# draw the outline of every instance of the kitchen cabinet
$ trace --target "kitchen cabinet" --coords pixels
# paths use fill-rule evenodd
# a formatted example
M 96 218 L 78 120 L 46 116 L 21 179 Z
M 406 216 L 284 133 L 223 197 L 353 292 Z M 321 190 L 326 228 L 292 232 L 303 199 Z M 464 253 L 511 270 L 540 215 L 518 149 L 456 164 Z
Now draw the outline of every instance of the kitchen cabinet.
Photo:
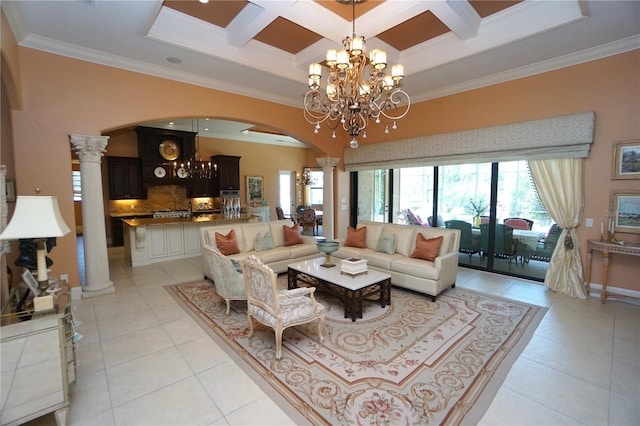
M 123 157 L 107 157 L 109 184 L 109 189 L 110 199 L 114 200 L 123 199 L 143 199 L 147 197 L 142 184 L 141 165 L 139 158 Z
M 202 178 L 192 179 L 191 185 L 187 187 L 187 197 L 191 198 L 198 197 L 208 197 L 219 196 L 219 191 L 218 193 L 214 192 L 213 185 L 213 177 L 211 178 Z
M 195 132 L 182 131 L 139 126 L 135 128 L 138 138 L 138 155 L 142 163 L 142 174 L 144 182 L 149 185 L 178 185 L 191 186 L 191 179 L 178 175 L 178 169 L 195 156 Z
M 220 196 L 220 190 L 240 190 L 240 174 L 239 163 L 241 157 L 237 156 L 217 155 L 215 156 L 211 156 L 211 163 L 215 169 L 212 187 L 213 192 L 212 196 Z

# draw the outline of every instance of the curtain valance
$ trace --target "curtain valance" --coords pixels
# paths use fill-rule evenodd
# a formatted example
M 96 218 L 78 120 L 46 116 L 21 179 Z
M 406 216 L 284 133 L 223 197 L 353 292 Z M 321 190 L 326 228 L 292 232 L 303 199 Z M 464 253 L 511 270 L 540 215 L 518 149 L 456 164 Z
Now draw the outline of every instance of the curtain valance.
M 352 171 L 385 168 L 444 165 L 502 161 L 535 160 L 558 158 L 587 158 L 593 140 L 595 116 L 592 111 L 578 114 L 448 133 L 444 134 L 425 136 L 390 142 L 368 145 L 362 145 L 356 149 L 346 148 L 344 152 L 345 170 Z

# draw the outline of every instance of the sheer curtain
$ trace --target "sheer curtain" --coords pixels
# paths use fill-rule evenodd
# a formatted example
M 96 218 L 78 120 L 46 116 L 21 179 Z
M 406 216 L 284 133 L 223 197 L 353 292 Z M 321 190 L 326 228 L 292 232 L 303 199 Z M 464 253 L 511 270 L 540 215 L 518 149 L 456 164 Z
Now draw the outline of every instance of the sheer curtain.
M 529 162 L 532 177 L 541 200 L 544 206 L 551 217 L 563 230 L 552 256 L 545 279 L 545 285 L 554 291 L 560 292 L 576 298 L 586 299 L 588 296 L 584 287 L 584 282 L 578 236 L 575 228 L 580 222 L 584 204 L 583 187 L 583 158 L 564 158 L 547 160 L 533 160 Z

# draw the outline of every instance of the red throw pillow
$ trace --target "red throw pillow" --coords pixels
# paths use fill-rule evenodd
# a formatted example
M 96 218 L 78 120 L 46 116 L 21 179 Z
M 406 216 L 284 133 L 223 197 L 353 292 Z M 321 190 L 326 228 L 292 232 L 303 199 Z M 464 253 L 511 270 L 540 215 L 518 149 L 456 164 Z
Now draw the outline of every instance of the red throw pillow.
M 301 237 L 298 223 L 292 227 L 287 226 L 283 224 L 284 242 L 284 246 L 289 246 L 303 243 L 302 237 Z
M 418 233 L 416 239 L 416 247 L 410 257 L 413 258 L 417 258 L 430 261 L 434 261 L 437 256 L 438 256 L 443 239 L 442 236 L 430 239 L 426 239 L 421 233 Z
M 348 228 L 348 234 L 343 246 L 349 246 L 359 248 L 365 248 L 366 232 L 366 225 L 356 230 L 350 226 Z
M 215 237 L 216 245 L 219 250 L 223 255 L 227 255 L 236 254 L 240 252 L 234 228 L 227 235 L 223 235 L 215 231 Z

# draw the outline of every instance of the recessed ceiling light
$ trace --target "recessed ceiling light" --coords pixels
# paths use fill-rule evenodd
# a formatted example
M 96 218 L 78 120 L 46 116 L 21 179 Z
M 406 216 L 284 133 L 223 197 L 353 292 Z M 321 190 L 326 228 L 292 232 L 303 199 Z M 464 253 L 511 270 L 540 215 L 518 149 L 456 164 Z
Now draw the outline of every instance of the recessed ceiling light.
M 182 59 L 181 59 L 177 57 L 167 57 L 166 60 L 171 63 L 178 64 L 183 62 Z
M 206 4 L 210 1 L 208 0 L 199 0 L 199 2 L 203 4 Z
M 204 131 L 209 131 L 209 128 L 206 128 L 205 126 Z
M 243 131 L 242 129 L 242 133 L 246 135 L 250 132 L 249 131 L 248 129 L 244 129 Z
M 170 126 L 174 126 L 175 123 L 173 122 L 169 122 L 168 125 Z

